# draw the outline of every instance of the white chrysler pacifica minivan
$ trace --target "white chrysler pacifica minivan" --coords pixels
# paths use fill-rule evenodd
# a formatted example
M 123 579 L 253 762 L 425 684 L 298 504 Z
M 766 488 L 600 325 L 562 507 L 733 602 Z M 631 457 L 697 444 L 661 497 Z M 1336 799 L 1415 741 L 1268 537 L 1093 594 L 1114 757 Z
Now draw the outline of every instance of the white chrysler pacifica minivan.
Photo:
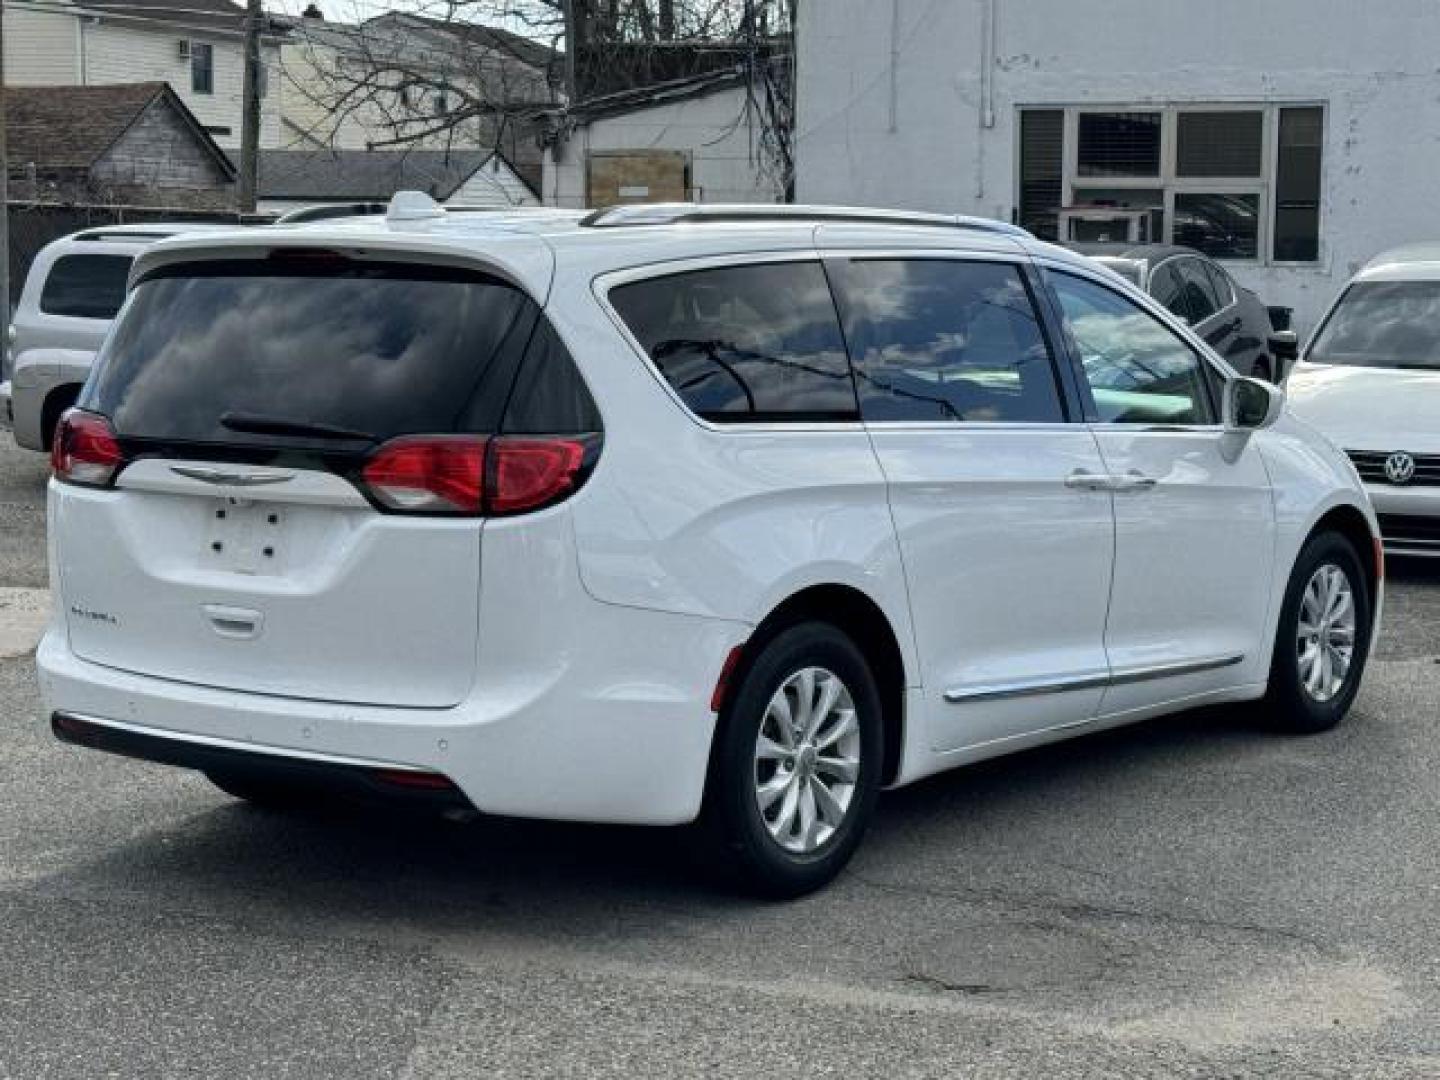
M 37 661 L 54 732 L 69 742 L 200 769 L 229 794 L 267 803 L 340 788 L 544 819 L 696 825 L 715 861 L 761 891 L 790 896 L 828 881 L 855 851 L 880 791 L 953 766 L 1199 704 L 1264 699 L 1258 714 L 1278 729 L 1311 733 L 1337 724 L 1355 697 L 1379 613 L 1383 572 L 1372 511 L 1346 457 L 1283 411 L 1280 390 L 1237 376 L 1180 322 L 1104 268 L 995 221 L 803 207 L 628 207 L 596 212 L 455 213 L 405 193 L 385 216 L 165 240 L 139 256 L 126 305 L 55 445 L 49 512 L 55 614 Z

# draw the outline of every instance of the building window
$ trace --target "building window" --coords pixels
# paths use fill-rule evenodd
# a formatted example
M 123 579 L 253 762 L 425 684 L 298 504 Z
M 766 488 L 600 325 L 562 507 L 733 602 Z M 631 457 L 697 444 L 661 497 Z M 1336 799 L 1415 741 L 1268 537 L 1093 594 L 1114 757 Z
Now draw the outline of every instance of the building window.
M 213 93 L 213 45 L 205 42 L 191 41 L 190 48 L 192 84 L 192 93 L 209 95 Z
M 1019 113 L 1017 219 L 1039 237 L 1064 241 L 1171 242 L 1194 247 L 1214 258 L 1250 262 L 1314 262 L 1319 260 L 1320 192 L 1324 110 L 1318 106 L 1199 105 L 1122 109 L 1078 107 L 1024 108 Z

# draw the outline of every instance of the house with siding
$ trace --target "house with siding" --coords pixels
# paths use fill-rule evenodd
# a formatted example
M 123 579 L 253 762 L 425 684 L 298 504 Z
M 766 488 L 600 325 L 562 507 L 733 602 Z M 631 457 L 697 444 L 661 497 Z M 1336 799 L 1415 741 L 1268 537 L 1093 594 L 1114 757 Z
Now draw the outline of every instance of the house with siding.
M 507 30 L 455 20 L 447 21 L 396 11 L 354 24 L 327 21 L 314 3 L 302 17 L 275 17 L 287 32 L 282 46 L 280 82 L 282 146 L 298 149 L 499 150 L 508 164 L 519 171 L 533 187 L 540 183 L 540 156 L 536 125 L 539 112 L 554 105 L 561 66 L 556 51 Z
M 538 198 L 501 154 L 491 151 L 461 150 L 402 150 L 390 151 L 336 150 L 267 150 L 261 152 L 258 211 L 282 213 L 305 206 L 363 202 L 384 203 L 400 190 L 422 190 L 442 204 L 501 208 L 538 205 Z
M 1433 190 L 1440 152 L 1432 133 L 1440 120 L 1440 66 L 1436 62 L 1440 6 L 1429 0 L 1361 4 L 1348 0 L 1216 0 L 1202 7 L 1173 0 L 1108 0 L 1104 6 L 1057 0 L 972 0 L 966 3 L 922 3 L 917 0 L 816 0 L 805 4 L 798 25 L 797 199 L 981 214 L 1017 221 L 1044 238 L 1179 241 L 1207 252 L 1268 303 L 1292 306 L 1299 329 L 1308 330 L 1343 282 L 1374 254 L 1404 242 L 1438 237 Z
M 4 68 L 7 87 L 64 85 L 88 87 L 164 81 L 220 147 L 238 149 L 241 134 L 244 9 L 228 0 L 98 0 L 94 3 L 71 0 L 4 0 Z M 281 35 L 271 30 L 262 37 L 262 74 L 261 146 L 280 145 L 278 96 L 270 88 L 278 73 Z
M 153 82 L 95 87 L 16 87 L 7 89 L 6 126 L 10 198 L 37 203 L 59 202 L 196 209 L 227 208 L 233 204 L 236 172 L 229 159 L 167 83 Z
M 738 69 L 713 71 L 593 97 L 551 114 L 543 165 L 542 200 L 548 205 L 575 208 L 634 202 L 679 201 L 747 203 L 784 202 L 784 181 L 768 168 L 760 145 L 761 117 L 750 95 L 746 75 Z

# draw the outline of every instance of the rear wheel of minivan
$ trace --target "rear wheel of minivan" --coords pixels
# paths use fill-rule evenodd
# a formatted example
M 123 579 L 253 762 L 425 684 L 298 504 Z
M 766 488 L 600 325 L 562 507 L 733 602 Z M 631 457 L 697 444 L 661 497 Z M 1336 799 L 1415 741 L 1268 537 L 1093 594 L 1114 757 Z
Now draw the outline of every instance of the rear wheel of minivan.
M 821 887 L 836 876 L 854 853 L 870 820 L 878 792 L 883 753 L 882 701 L 864 654 L 846 634 L 826 623 L 808 622 L 788 628 L 765 643 L 749 661 L 723 708 L 712 764 L 702 826 L 719 868 L 751 891 L 778 898 L 796 897 Z

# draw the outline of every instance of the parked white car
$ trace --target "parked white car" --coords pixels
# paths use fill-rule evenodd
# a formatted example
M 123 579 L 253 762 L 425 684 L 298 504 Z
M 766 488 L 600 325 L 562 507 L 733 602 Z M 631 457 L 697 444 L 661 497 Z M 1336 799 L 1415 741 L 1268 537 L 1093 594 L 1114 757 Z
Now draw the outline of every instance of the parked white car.
M 125 294 L 128 274 L 136 254 L 156 240 L 185 231 L 216 229 L 214 225 L 163 222 L 89 228 L 54 241 L 36 253 L 10 323 L 4 368 L 0 373 L 0 426 L 10 427 L 19 447 L 48 452 L 57 420 L 74 402 Z
M 1318 732 L 1339 722 L 1355 696 L 1381 605 L 1382 569 L 1369 502 L 1343 455 L 1283 412 L 1281 390 L 1234 374 L 1181 321 L 1101 267 L 998 222 L 805 207 L 628 207 L 594 213 L 451 214 L 415 193 L 398 196 L 387 217 L 163 241 L 139 256 L 132 296 L 56 446 L 50 498 L 55 616 L 37 656 L 54 732 L 71 742 L 202 769 L 228 793 L 279 802 L 324 785 L 403 795 L 505 815 L 662 825 L 698 822 L 714 859 L 768 893 L 795 894 L 827 882 L 855 851 L 881 790 L 981 759 L 1199 704 L 1262 699 L 1265 721 L 1290 732 Z
M 1347 451 L 1365 484 L 1377 513 L 1387 552 L 1397 555 L 1440 557 L 1440 242 L 1402 247 L 1375 257 L 1344 287 L 1313 336 L 1287 384 L 1295 412 Z

